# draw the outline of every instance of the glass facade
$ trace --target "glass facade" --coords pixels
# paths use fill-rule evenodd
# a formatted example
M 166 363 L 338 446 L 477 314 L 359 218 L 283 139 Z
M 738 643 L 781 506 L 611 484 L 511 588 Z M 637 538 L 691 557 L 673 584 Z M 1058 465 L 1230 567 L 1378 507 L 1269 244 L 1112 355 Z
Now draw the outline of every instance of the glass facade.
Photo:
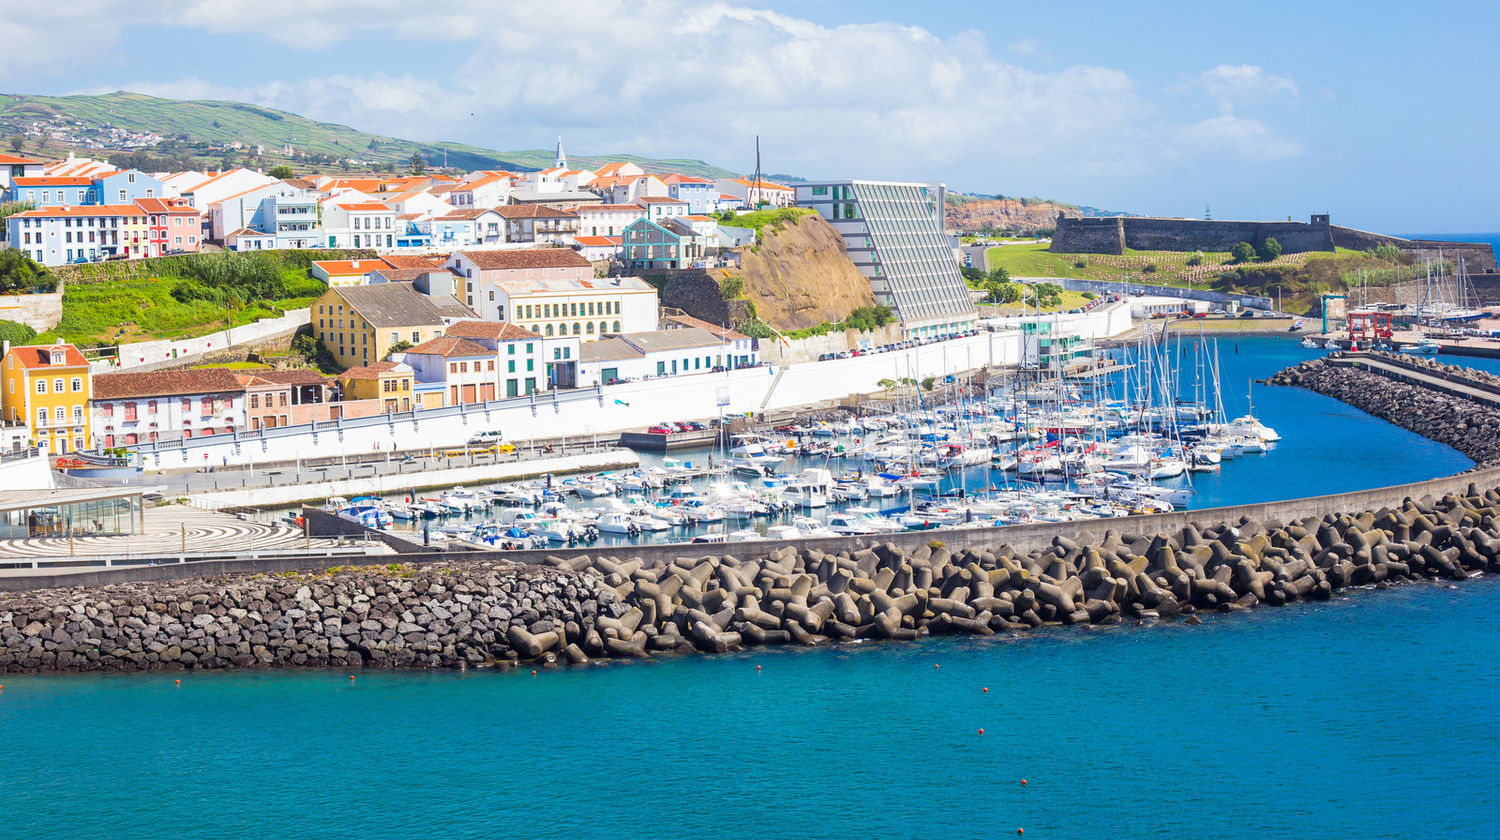
M 136 534 L 141 517 L 141 500 L 138 495 L 124 498 L 89 500 L 0 511 L 0 539 L 19 539 L 75 536 L 115 536 Z
M 892 307 L 908 334 L 922 336 L 941 335 L 975 327 L 978 316 L 958 267 L 950 240 L 943 230 L 943 189 L 936 185 L 851 181 L 798 186 L 798 204 L 815 209 L 841 233 L 850 258 L 868 280 L 878 302 Z

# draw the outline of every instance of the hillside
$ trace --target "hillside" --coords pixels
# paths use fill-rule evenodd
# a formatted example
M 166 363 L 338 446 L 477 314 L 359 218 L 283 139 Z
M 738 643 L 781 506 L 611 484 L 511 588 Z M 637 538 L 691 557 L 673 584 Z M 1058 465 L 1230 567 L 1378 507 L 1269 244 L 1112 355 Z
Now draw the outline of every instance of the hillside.
M 1054 227 L 1058 212 L 1071 216 L 1082 215 L 1076 206 L 1047 201 L 1011 199 L 978 199 L 963 197 L 958 200 L 949 200 L 946 209 L 947 226 L 950 230 L 969 231 L 1010 231 L 1024 234 Z
M 745 296 L 753 302 L 758 318 L 783 332 L 842 320 L 857 308 L 875 305 L 869 282 L 857 269 L 846 253 L 842 239 L 830 224 L 817 215 L 795 214 L 762 227 L 759 245 L 743 253 L 741 273 Z
M 500 151 L 452 142 L 423 143 L 364 132 L 339 124 L 317 122 L 289 112 L 239 102 L 175 100 L 119 91 L 101 95 L 42 96 L 19 94 L 0 95 L 0 136 L 7 138 L 19 134 L 27 138 L 26 150 L 40 154 L 76 151 L 97 156 L 112 151 L 134 151 L 178 157 L 189 155 L 217 161 L 226 154 L 242 153 L 263 145 L 267 164 L 282 162 L 284 146 L 295 149 L 290 161 L 298 164 L 304 154 L 326 160 L 323 170 L 332 171 L 339 160 L 349 159 L 357 165 L 373 164 L 384 170 L 405 169 L 414 153 L 421 153 L 432 167 L 446 165 L 459 169 L 540 169 L 552 164 L 552 150 Z M 650 172 L 675 171 L 707 178 L 729 177 L 739 174 L 696 160 L 661 160 L 623 154 L 591 157 L 570 157 L 570 162 L 585 166 L 611 160 L 630 160 Z M 39 151 L 37 145 L 45 135 L 47 142 Z

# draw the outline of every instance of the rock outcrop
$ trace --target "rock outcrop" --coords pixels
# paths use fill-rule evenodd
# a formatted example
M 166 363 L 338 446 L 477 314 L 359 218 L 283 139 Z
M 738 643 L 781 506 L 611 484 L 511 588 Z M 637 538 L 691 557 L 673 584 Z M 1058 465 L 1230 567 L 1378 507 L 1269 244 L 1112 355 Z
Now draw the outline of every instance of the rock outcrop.
M 761 238 L 757 245 L 743 252 L 741 273 L 746 297 L 753 302 L 757 317 L 779 330 L 799 329 L 841 320 L 857 307 L 873 305 L 875 301 L 869 282 L 854 265 L 845 250 L 843 240 L 829 223 L 816 214 L 796 217 L 779 228 L 768 226 L 761 231 Z
M 1078 209 L 1048 202 L 1032 201 L 1024 202 L 1014 199 L 975 199 L 949 203 L 946 208 L 946 222 L 949 229 L 963 231 L 995 230 L 1027 233 L 1055 226 L 1059 214 L 1075 218 L 1079 213 Z

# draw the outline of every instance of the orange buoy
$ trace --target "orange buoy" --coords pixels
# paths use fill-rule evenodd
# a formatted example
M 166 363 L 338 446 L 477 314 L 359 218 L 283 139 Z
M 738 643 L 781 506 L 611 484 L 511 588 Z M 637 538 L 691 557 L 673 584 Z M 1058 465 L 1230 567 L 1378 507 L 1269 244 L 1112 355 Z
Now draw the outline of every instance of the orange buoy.
M 982 736 L 983 734 L 984 736 L 984 731 L 983 727 L 978 729 L 978 734 Z
M 180 679 L 176 679 L 175 682 L 175 684 L 179 685 L 181 684 L 181 680 Z
M 761 665 L 757 665 L 757 671 L 761 671 L 762 670 L 762 666 Z
M 532 676 L 536 676 L 537 675 L 537 671 L 536 670 L 532 670 L 531 673 Z
M 350 674 L 348 678 L 352 681 L 355 680 L 355 675 Z
M 1024 834 L 1024 829 L 1022 828 L 1018 828 L 1017 831 L 1018 836 Z
M 989 688 L 985 687 L 982 689 L 983 693 L 988 693 L 988 689 Z
M 935 664 L 934 667 L 935 669 L 939 669 L 940 668 L 940 664 Z
M 1022 787 L 1027 786 L 1027 781 L 1026 779 L 1022 779 L 1020 783 L 1021 783 Z

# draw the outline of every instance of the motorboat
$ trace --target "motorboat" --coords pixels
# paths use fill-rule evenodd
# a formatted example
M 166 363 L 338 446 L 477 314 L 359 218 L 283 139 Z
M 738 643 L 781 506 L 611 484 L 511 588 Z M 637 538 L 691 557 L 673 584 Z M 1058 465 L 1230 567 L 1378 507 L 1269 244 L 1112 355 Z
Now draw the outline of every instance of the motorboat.
M 1402 352 L 1413 355 L 1420 355 L 1427 356 L 1436 355 L 1441 351 L 1441 347 L 1435 340 L 1423 338 L 1414 345 L 1410 345 L 1402 348 Z

